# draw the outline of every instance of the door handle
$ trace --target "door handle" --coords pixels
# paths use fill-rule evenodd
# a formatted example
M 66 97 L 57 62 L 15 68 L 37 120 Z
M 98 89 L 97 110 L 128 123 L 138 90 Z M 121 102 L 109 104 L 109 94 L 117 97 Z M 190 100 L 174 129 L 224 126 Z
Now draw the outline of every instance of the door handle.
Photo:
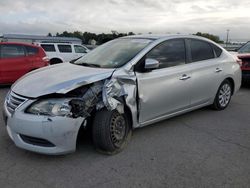
M 222 69 L 220 68 L 216 68 L 215 73 L 218 73 L 222 71 Z
M 185 74 L 183 74 L 181 78 L 178 80 L 186 80 L 190 78 L 191 78 L 191 77 Z

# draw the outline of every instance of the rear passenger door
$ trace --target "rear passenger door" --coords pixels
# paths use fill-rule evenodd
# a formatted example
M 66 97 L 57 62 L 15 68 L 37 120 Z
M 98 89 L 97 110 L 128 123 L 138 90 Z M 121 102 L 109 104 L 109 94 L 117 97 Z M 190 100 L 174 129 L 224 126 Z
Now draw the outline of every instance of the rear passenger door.
M 192 71 L 191 98 L 191 106 L 195 106 L 205 104 L 213 99 L 216 93 L 219 86 L 223 71 L 222 68 L 222 63 L 219 57 L 222 51 L 222 50 L 213 44 L 206 41 L 195 39 L 188 39 L 189 53 L 191 57 L 190 67 Z
M 11 44 L 2 44 L 1 47 L 1 58 L 0 62 L 1 80 L 5 83 L 11 83 L 13 82 L 29 71 L 32 66 L 28 61 L 28 57 L 26 55 L 25 49 L 23 45 Z

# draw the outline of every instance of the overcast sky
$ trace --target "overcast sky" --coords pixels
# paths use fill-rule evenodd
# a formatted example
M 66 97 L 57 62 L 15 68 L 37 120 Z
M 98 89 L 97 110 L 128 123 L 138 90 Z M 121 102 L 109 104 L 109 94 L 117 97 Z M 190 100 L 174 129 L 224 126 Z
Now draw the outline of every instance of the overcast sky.
M 226 36 L 226 30 L 230 28 L 230 40 L 243 39 L 250 40 L 250 0 L 88 0 L 15 0 L 0 0 L 0 33 L 46 34 L 49 32 L 53 33 L 65 31 L 76 31 L 74 30 L 102 33 L 102 32 L 109 33 L 112 29 L 121 32 L 127 32 L 132 31 L 136 33 L 181 33 L 186 34 L 195 33 L 198 31 L 219 35 L 224 40 Z

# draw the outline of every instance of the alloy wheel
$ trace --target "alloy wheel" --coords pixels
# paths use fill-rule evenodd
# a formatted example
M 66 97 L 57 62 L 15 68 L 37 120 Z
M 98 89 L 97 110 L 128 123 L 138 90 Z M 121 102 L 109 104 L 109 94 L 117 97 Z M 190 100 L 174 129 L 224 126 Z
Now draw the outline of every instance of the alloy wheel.
M 228 104 L 230 100 L 231 96 L 231 88 L 229 84 L 227 83 L 225 83 L 221 88 L 219 92 L 219 97 L 218 95 L 219 99 L 219 103 L 222 107 L 226 107 Z

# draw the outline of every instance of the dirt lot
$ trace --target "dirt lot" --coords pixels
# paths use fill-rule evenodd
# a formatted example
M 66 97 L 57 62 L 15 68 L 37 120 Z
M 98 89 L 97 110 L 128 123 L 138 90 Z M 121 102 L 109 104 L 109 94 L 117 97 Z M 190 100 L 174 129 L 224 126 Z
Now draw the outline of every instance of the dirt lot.
M 135 130 L 133 137 L 128 147 L 120 154 L 113 156 L 108 156 L 97 153 L 93 148 L 90 137 L 84 133 L 75 153 L 63 156 L 47 156 L 33 153 L 18 149 L 8 137 L 2 117 L 0 121 L 0 188 L 9 187 L 42 187 L 51 188 L 56 187 L 60 188 L 67 187 L 173 187 L 250 187 L 250 88 L 242 88 L 233 98 L 231 104 L 226 110 L 218 112 L 205 108 L 177 117 L 143 128 Z M 0 88 L 0 105 L 2 106 L 4 98 L 9 88 Z

